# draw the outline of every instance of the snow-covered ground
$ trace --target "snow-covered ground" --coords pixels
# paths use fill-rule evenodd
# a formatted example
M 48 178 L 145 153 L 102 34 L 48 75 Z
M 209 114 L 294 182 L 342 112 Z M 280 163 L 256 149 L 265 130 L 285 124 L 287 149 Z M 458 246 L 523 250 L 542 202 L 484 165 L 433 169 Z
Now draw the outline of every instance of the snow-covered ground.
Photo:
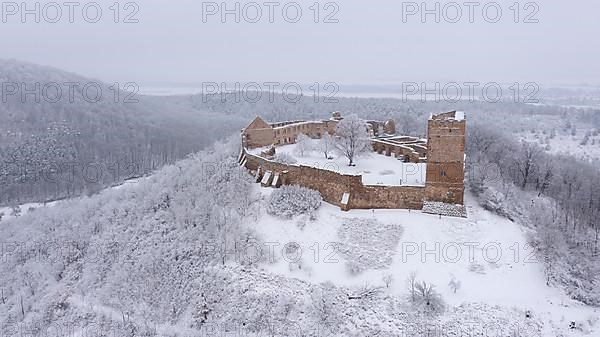
M 0 224 L 4 221 L 20 216 L 27 214 L 28 212 L 32 212 L 39 208 L 47 207 L 51 207 L 61 202 L 67 201 L 73 199 L 65 199 L 67 200 L 62 200 L 43 203 L 28 203 L 16 206 L 18 210 L 16 215 L 12 207 L 0 207 Z M 132 186 L 140 182 L 142 178 L 134 178 L 125 181 L 121 184 L 109 188 L 112 189 L 121 189 L 130 186 Z
M 543 336 L 600 336 L 600 313 L 595 309 L 572 300 L 559 289 L 546 286 L 542 264 L 536 261 L 532 250 L 527 247 L 526 231 L 518 224 L 484 210 L 468 194 L 466 200 L 469 211 L 469 219 L 441 217 L 405 210 L 355 210 L 344 212 L 325 202 L 312 216 L 301 216 L 288 220 L 271 216 L 263 209 L 257 218 L 248 219 L 249 225 L 259 233 L 262 241 L 269 246 L 268 254 L 274 259 L 260 264 L 266 272 L 291 278 L 297 278 L 314 284 L 329 281 L 340 286 L 355 288 L 367 285 L 381 287 L 389 294 L 403 296 L 407 294 L 406 280 L 412 272 L 416 272 L 417 280 L 434 284 L 446 303 L 458 310 L 486 305 L 504 313 L 530 310 L 535 319 L 543 322 Z M 360 268 L 358 273 L 350 271 L 345 257 L 356 257 L 367 268 Z M 255 184 L 254 188 L 265 200 L 275 190 Z M 74 298 L 70 303 L 76 306 L 91 306 L 92 300 Z M 99 305 L 93 308 L 110 316 L 118 315 Z M 461 283 L 456 293 L 448 283 L 453 279 Z M 160 331 L 181 330 L 180 326 L 163 326 Z M 569 330 L 570 321 L 575 321 L 581 330 Z M 383 278 L 392 274 L 393 280 L 387 288 Z M 134 185 L 135 181 L 113 188 L 119 189 Z M 41 205 L 21 205 L 23 211 Z M 343 253 L 337 249 L 339 243 L 345 244 Z M 395 227 L 398 231 L 397 235 L 389 234 Z M 451 318 L 449 313 L 442 320 Z M 380 238 L 387 235 L 385 241 Z
M 24 215 L 30 212 L 35 211 L 35 209 L 43 207 L 49 207 L 55 205 L 58 201 L 53 202 L 43 203 L 31 203 L 23 204 L 18 206 L 14 209 L 10 207 L 0 207 L 0 223 L 1 223 L 15 217 L 19 216 Z
M 592 162 L 600 160 L 600 135 L 595 136 L 591 136 L 586 144 L 581 144 L 585 136 L 587 129 L 578 130 L 576 135 L 565 134 L 564 132 L 558 133 L 554 138 L 550 138 L 540 133 L 535 133 L 527 132 L 520 135 L 520 139 L 537 143 L 549 153 L 554 154 L 569 154 L 583 160 Z
M 372 152 L 367 153 L 355 159 L 356 166 L 348 166 L 348 161 L 345 157 L 335 153 L 330 154 L 335 158 L 331 160 L 325 158 L 324 154 L 318 151 L 314 151 L 306 152 L 302 157 L 295 152 L 296 144 L 290 144 L 277 147 L 276 154 L 286 154 L 292 156 L 297 160 L 297 164 L 325 169 L 345 174 L 358 175 L 362 175 L 362 182 L 366 185 L 380 185 L 397 186 L 401 185 L 410 186 L 424 186 L 426 179 L 426 163 L 405 163 L 395 158 Z M 267 150 L 266 148 L 252 149 L 251 153 L 259 155 L 261 151 Z
M 301 217 L 291 220 L 284 220 L 263 214 L 254 227 L 274 249 L 274 259 L 262 267 L 270 272 L 315 283 L 330 281 L 337 285 L 353 287 L 368 285 L 385 287 L 384 276 L 392 274 L 394 280 L 387 291 L 400 295 L 407 294 L 406 281 L 411 272 L 416 272 L 418 280 L 434 284 L 448 305 L 456 306 L 466 303 L 483 303 L 509 309 L 531 310 L 532 314 L 544 321 L 545 336 L 557 336 L 559 331 L 567 331 L 566 336 L 600 336 L 599 313 L 594 309 L 572 300 L 560 290 L 546 285 L 542 264 L 536 261 L 533 251 L 527 247 L 526 231 L 517 224 L 486 211 L 477 205 L 475 201 L 467 197 L 469 218 L 453 218 L 424 214 L 418 211 L 398 210 L 354 210 L 342 213 L 337 207 L 324 203 L 316 213 L 316 221 Z M 348 219 L 375 220 L 380 223 L 396 226 L 402 231 L 400 241 L 394 249 L 392 262 L 388 268 L 367 270 L 354 275 L 349 272 L 342 254 L 335 251 L 336 243 L 340 241 L 339 232 L 341 226 Z M 380 248 L 364 247 L 365 254 L 385 257 Z M 575 321 L 589 333 L 567 329 L 570 321 Z M 371 236 L 376 229 L 365 226 L 363 232 L 355 235 Z M 449 283 L 454 277 L 461 285 L 455 294 Z M 290 246 L 300 247 L 291 254 L 284 249 Z M 259 188 L 261 193 L 267 196 L 273 189 Z M 299 221 L 306 224 L 302 230 Z

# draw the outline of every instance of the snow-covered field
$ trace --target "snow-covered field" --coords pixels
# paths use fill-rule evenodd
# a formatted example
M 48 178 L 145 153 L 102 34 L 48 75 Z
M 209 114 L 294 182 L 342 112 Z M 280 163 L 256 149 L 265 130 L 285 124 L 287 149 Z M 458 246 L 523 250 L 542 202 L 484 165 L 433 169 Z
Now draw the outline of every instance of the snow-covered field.
M 578 130 L 576 135 L 565 134 L 564 132 L 558 133 L 555 137 L 550 138 L 540 133 L 525 133 L 520 135 L 521 139 L 531 142 L 537 143 L 549 153 L 554 154 L 567 154 L 572 155 L 580 159 L 591 162 L 600 160 L 600 135 L 590 136 L 587 142 L 583 143 L 587 130 Z
M 254 227 L 274 249 L 274 259 L 262 266 L 266 271 L 315 283 L 330 281 L 339 286 L 358 287 L 366 285 L 385 287 L 384 277 L 392 274 L 393 280 L 386 290 L 392 294 L 407 295 L 406 281 L 412 272 L 416 272 L 418 280 L 434 284 L 436 289 L 450 306 L 480 303 L 498 306 L 507 310 L 515 308 L 525 311 L 530 310 L 533 316 L 544 321 L 544 336 L 556 336 L 565 331 L 565 336 L 600 335 L 599 313 L 595 310 L 572 300 L 559 289 L 546 286 L 542 263 L 537 262 L 532 250 L 527 247 L 526 233 L 521 226 L 484 210 L 468 197 L 469 219 L 451 218 L 424 214 L 418 211 L 398 210 L 354 210 L 342 213 L 337 207 L 324 203 L 316 213 L 314 221 L 302 217 L 290 220 L 284 220 L 263 214 Z M 340 237 L 340 228 L 349 219 L 367 224 L 374 222 L 397 227 L 401 235 L 399 243 L 393 248 L 391 265 L 382 268 L 382 264 L 373 263 L 371 268 L 357 274 L 349 273 L 343 255 L 336 250 L 337 243 L 343 241 Z M 370 259 L 379 257 L 386 260 L 386 254 L 382 254 L 381 247 L 363 247 L 362 251 Z M 360 232 L 353 233 L 353 237 L 369 237 L 378 230 L 365 225 Z M 583 331 L 569 330 L 568 325 L 572 321 L 583 327 Z M 448 283 L 453 279 L 461 283 L 456 293 Z M 260 189 L 260 193 L 267 196 L 273 189 Z M 289 247 L 294 247 L 291 254 Z
M 63 201 L 64 200 L 58 200 L 60 201 L 55 201 L 43 203 L 30 203 L 19 205 L 15 208 L 9 207 L 0 207 L 0 223 L 1 223 L 15 217 L 24 215 L 30 212 L 33 212 L 37 209 L 47 207 L 51 207 Z M 135 178 L 124 181 L 122 184 L 120 184 L 109 188 L 112 189 L 121 189 L 126 187 L 135 185 L 140 182 L 142 178 Z M 67 199 L 66 201 L 71 199 Z
M 401 185 L 414 186 L 424 186 L 426 179 L 426 163 L 405 163 L 395 158 L 372 152 L 367 153 L 355 159 L 356 166 L 348 166 L 348 159 L 336 153 L 331 154 L 335 159 L 326 159 L 323 153 L 316 151 L 305 152 L 303 157 L 295 152 L 296 144 L 290 144 L 277 147 L 276 154 L 286 154 L 296 159 L 298 164 L 330 170 L 345 174 L 358 175 L 362 175 L 362 182 L 366 185 L 380 185 L 397 186 Z M 261 151 L 267 150 L 264 148 L 251 150 L 251 153 L 259 155 Z
M 27 214 L 27 213 L 32 212 L 39 208 L 44 207 L 49 207 L 54 205 L 58 202 L 50 202 L 48 203 L 29 203 L 20 205 L 14 208 L 10 207 L 0 207 L 0 223 L 8 220 L 15 217 Z

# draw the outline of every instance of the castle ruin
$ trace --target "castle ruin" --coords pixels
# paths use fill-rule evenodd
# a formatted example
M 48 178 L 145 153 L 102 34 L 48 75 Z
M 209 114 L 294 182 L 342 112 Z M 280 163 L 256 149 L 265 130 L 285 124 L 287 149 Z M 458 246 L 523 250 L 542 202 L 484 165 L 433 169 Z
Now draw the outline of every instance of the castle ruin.
M 269 123 L 258 117 L 242 131 L 242 148 L 239 158 L 239 163 L 252 172 L 263 186 L 279 187 L 283 185 L 299 185 L 319 191 L 325 201 L 338 206 L 343 210 L 358 209 L 423 209 L 424 203 L 438 203 L 464 205 L 464 176 L 466 120 L 464 112 L 451 111 L 429 117 L 426 140 L 413 137 L 397 135 L 394 120 L 382 121 L 364 120 L 369 135 L 372 149 L 376 154 L 395 158 L 406 163 L 425 163 L 426 169 L 424 186 L 403 186 L 367 185 L 363 183 L 361 175 L 344 174 L 323 168 L 304 165 L 279 163 L 272 156 L 278 147 L 295 143 L 299 134 L 304 134 L 314 139 L 321 138 L 326 132 L 334 136 L 337 125 L 343 118 L 340 113 L 334 112 L 330 120 L 314 121 L 297 121 Z M 249 150 L 269 147 L 269 151 L 254 154 Z

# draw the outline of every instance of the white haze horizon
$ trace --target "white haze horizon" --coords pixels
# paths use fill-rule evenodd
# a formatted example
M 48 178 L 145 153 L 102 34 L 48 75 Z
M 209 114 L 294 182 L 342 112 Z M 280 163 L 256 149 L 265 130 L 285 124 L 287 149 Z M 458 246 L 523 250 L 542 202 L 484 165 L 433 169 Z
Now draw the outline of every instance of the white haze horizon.
M 259 2 L 263 15 L 253 24 L 251 8 L 244 15 L 243 8 L 252 2 L 226 1 L 224 9 L 209 7 L 222 2 L 173 1 L 168 3 L 152 0 L 136 3 L 134 9 L 121 2 L 117 19 L 112 0 L 96 1 L 103 12 L 96 23 L 88 23 L 79 9 L 90 2 L 80 2 L 70 24 L 66 8 L 57 23 L 48 22 L 54 18 L 52 10 L 41 11 L 38 24 L 35 14 L 27 14 L 19 8 L 3 8 L 0 35 L 4 43 L 0 58 L 15 59 L 58 68 L 107 82 L 161 83 L 252 82 L 336 83 L 340 85 L 391 85 L 406 82 L 458 82 L 537 83 L 541 86 L 552 85 L 600 85 L 600 64 L 596 61 L 600 51 L 597 35 L 600 30 L 599 3 L 589 0 L 576 0 L 566 5 L 560 1 L 518 2 L 518 13 L 512 0 L 479 2 L 475 9 L 471 24 L 467 7 L 459 3 L 463 15 L 453 24 L 453 7 L 446 8 L 450 2 L 427 1 L 423 11 L 409 7 L 418 2 L 401 2 L 386 0 L 365 3 L 360 1 L 320 2 L 318 16 L 312 0 L 278 2 L 270 24 L 266 6 Z M 278 9 L 293 3 L 304 11 L 296 23 L 286 22 L 290 15 L 283 17 Z M 493 3 L 503 11 L 497 22 L 491 23 L 493 7 L 485 17 L 480 9 Z M 220 16 L 238 3 L 241 15 L 225 14 L 225 20 Z M 439 16 L 425 13 L 425 21 L 420 15 L 440 5 Z M 25 9 L 33 9 L 38 2 L 27 0 Z

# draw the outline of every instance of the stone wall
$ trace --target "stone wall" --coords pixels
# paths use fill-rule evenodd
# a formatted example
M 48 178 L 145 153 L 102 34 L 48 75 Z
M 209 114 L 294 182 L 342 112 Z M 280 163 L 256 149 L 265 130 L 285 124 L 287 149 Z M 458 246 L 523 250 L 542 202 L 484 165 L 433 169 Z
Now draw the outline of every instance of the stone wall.
M 255 172 L 260 171 L 257 177 L 257 181 L 261 180 L 265 172 L 271 171 L 273 176 L 279 174 L 279 183 L 283 185 L 298 185 L 319 191 L 326 202 L 336 205 L 344 209 L 370 209 L 374 208 L 385 209 L 395 209 L 399 208 L 410 209 L 422 209 L 425 193 L 425 187 L 363 185 L 362 176 L 341 174 L 333 171 L 300 165 L 288 165 L 272 161 L 249 153 L 244 149 L 240 160 L 248 170 Z M 348 205 L 342 204 L 342 198 L 345 193 L 349 193 Z
M 317 121 L 313 122 L 297 122 L 291 125 L 273 126 L 273 135 L 272 144 L 277 145 L 294 144 L 299 134 L 304 134 L 312 138 L 321 138 L 326 133 L 332 133 L 338 122 L 330 121 L 326 121 L 320 122 Z
M 257 117 L 245 130 L 242 134 L 242 143 L 244 147 L 250 148 L 254 148 L 267 146 L 273 143 L 274 132 L 271 126 L 262 119 Z
M 413 186 L 389 186 L 368 185 L 355 188 L 351 196 L 349 209 L 369 209 L 373 208 L 390 209 L 421 209 L 425 196 L 425 187 Z
M 294 121 L 269 124 L 257 117 L 249 126 L 242 131 L 242 140 L 245 147 L 250 149 L 272 145 L 282 145 L 295 143 L 299 134 L 304 134 L 312 138 L 321 138 L 325 133 L 334 134 L 338 121 L 334 120 L 316 121 Z
M 383 140 L 377 139 L 370 141 L 374 152 L 388 156 L 392 156 L 403 160 L 406 162 L 418 163 L 425 162 L 427 161 L 425 159 L 421 159 L 421 155 L 413 148 L 406 145 L 400 144 L 396 144 Z

